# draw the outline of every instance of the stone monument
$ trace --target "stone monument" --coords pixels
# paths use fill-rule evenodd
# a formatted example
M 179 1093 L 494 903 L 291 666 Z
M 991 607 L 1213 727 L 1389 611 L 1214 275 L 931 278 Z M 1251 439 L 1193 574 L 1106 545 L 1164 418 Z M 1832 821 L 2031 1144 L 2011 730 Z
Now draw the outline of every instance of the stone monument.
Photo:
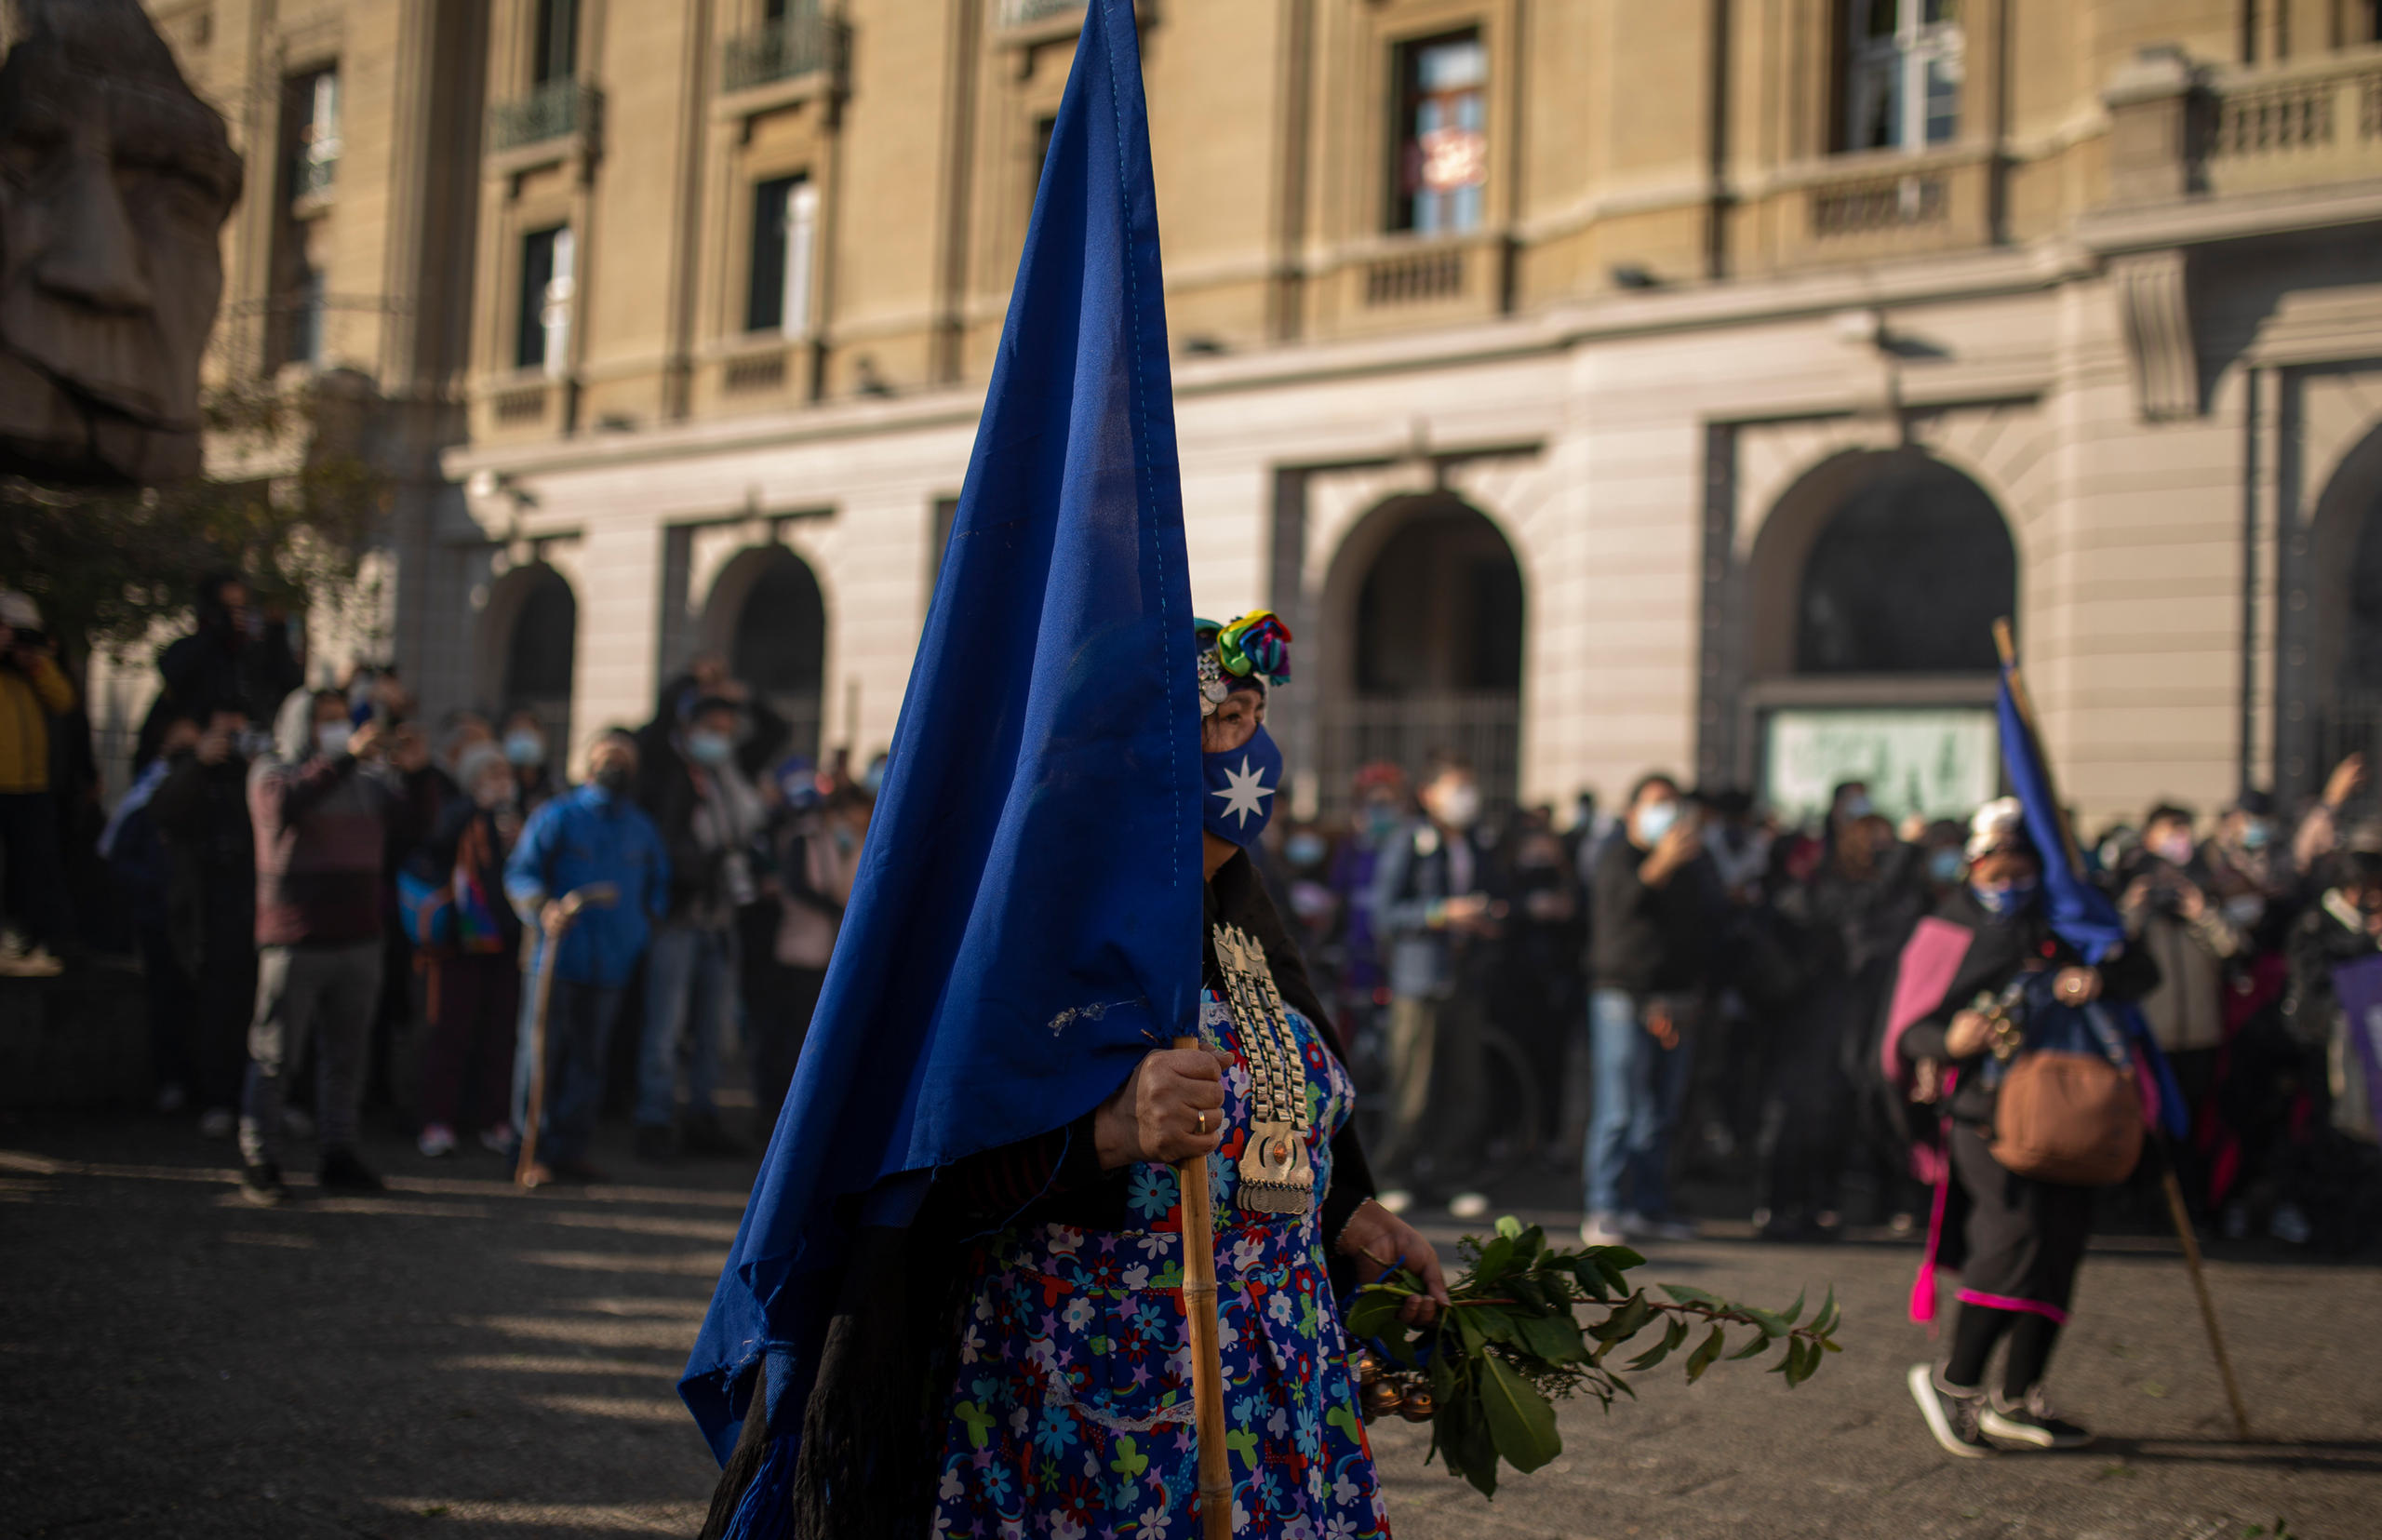
M 221 297 L 220 233 L 241 191 L 244 171 L 220 116 L 193 92 L 137 0 L 0 0 L 7 53 L 0 67 L 0 472 L 54 480 L 147 485 L 194 475 L 201 469 L 200 362 Z

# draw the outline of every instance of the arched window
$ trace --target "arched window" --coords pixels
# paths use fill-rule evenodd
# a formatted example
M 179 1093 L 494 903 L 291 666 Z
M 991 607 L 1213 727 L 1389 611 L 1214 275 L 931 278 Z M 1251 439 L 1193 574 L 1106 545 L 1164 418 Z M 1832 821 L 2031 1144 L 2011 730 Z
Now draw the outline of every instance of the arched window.
M 507 647 L 504 692 L 506 705 L 569 702 L 572 691 L 575 651 L 576 601 L 569 583 L 550 568 L 543 569 L 516 611 Z
M 1977 673 L 1993 671 L 1998 663 L 1990 629 L 1993 620 L 2015 613 L 2016 560 L 2007 527 L 1988 494 L 1960 472 L 1934 459 L 1915 458 L 1879 474 L 1848 496 L 1813 541 L 1801 576 L 1796 614 L 1795 669 L 1801 675 Z
M 788 752 L 815 756 L 818 746 L 824 659 L 825 620 L 823 596 L 811 569 L 791 552 L 771 553 L 761 571 L 755 575 L 737 615 L 729 652 L 733 675 L 765 698 L 789 722 Z

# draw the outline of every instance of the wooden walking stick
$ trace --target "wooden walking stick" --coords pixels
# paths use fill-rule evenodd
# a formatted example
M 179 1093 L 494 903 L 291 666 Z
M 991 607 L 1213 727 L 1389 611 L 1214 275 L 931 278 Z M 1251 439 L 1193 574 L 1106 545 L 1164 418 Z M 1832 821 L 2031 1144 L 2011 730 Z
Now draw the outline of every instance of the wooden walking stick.
M 577 889 L 559 901 L 559 916 L 543 939 L 534 987 L 531 1036 L 531 1068 L 515 1179 L 519 1185 L 529 1186 L 544 1107 L 548 1051 L 547 1028 L 557 957 L 563 938 L 583 907 L 609 907 L 618 900 L 618 886 L 604 882 Z
M 1198 1156 L 1175 1164 L 1183 1212 L 1184 1260 L 1183 1292 L 1192 1371 L 1198 1455 L 1198 1489 L 1201 1507 L 1204 1540 L 1231 1540 L 1233 1501 L 1223 1394 L 1211 1199 L 1207 1156 Z M 1177 1051 L 1205 1047 L 1198 1036 L 1182 1036 L 1172 1041 Z
M 2156 1143 L 2161 1168 L 2161 1179 L 2171 1220 L 2180 1244 L 2208 1339 L 2218 1369 L 2238 1438 L 2246 1443 L 2254 1437 L 2205 1277 L 2203 1263 L 2166 1135 L 2154 1125 L 2148 1131 Z M 2005 673 L 2014 708 L 2040 747 L 2042 737 L 2021 677 L 2010 621 L 2006 617 L 1994 622 L 1994 639 Z M 2063 815 L 2059 824 L 2064 857 L 2071 873 L 2081 878 L 2085 872 L 2073 833 Z M 2052 788 L 2052 773 L 2047 753 L 2041 765 L 2048 793 Z

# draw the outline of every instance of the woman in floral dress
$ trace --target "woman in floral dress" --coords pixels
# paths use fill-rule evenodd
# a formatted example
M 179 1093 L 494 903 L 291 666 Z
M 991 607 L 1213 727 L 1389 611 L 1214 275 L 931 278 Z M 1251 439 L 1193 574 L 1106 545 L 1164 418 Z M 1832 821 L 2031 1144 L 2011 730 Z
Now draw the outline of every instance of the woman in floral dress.
M 1237 1533 L 1339 1539 L 1388 1533 L 1327 1260 L 1334 1252 L 1374 1276 L 1403 1261 L 1444 1295 L 1429 1243 L 1377 1204 L 1349 1123 L 1354 1088 L 1323 1028 L 1311 987 L 1245 852 L 1263 828 L 1281 764 L 1263 729 L 1265 680 L 1287 677 L 1287 631 L 1263 612 L 1222 628 L 1201 623 L 1203 746 L 1211 764 L 1206 832 L 1209 943 L 1199 1050 L 1154 1051 L 1057 1157 L 1015 1148 L 957 1172 L 983 1212 L 997 1209 L 1003 1188 L 1041 1192 L 1024 1212 L 979 1244 L 970 1258 L 956 1374 L 947 1394 L 933 1533 L 939 1536 L 1120 1536 L 1157 1540 L 1199 1535 L 1191 1370 L 1185 1341 L 1182 1209 L 1173 1160 L 1204 1153 L 1212 1197 L 1224 1388 Z M 1312 1188 L 1294 1212 L 1245 1204 L 1244 1166 L 1269 1078 L 1296 1098 Z M 1233 994 L 1224 963 L 1253 957 L 1231 943 L 1245 934 L 1281 1004 L 1270 1025 L 1263 985 Z M 1018 1160 L 1048 1174 L 1036 1187 L 1018 1181 Z

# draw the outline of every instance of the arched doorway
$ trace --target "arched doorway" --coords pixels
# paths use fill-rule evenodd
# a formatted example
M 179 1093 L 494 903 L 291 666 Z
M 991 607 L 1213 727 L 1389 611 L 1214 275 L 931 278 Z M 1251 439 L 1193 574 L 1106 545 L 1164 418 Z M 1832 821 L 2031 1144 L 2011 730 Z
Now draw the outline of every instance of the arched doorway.
M 825 642 L 824 597 L 812 569 L 800 557 L 782 545 L 742 553 L 722 574 L 712 602 L 731 673 L 768 703 L 788 724 L 788 737 L 782 753 L 816 757 L 820 749 Z
M 510 612 L 505 618 L 500 710 L 528 709 L 535 715 L 546 735 L 554 761 L 559 766 L 570 743 L 570 716 L 574 676 L 577 612 L 575 596 L 568 581 L 554 567 L 540 563 L 507 573 L 498 598 Z
M 1880 810 L 1893 815 L 1960 816 L 1991 796 L 2000 784 L 1999 747 L 1992 709 L 1998 665 L 1991 623 L 2016 611 L 2017 556 L 2007 521 L 1988 492 L 1962 472 L 1917 449 L 1840 456 L 1809 473 L 1785 494 L 1761 529 L 1753 553 L 1746 701 L 1757 763 L 1742 767 L 1765 801 L 1787 817 L 1814 813 L 1839 781 L 1864 780 Z
M 2282 552 L 2282 603 L 2277 620 L 2276 783 L 2286 797 L 2313 793 L 2338 760 L 2354 752 L 2382 759 L 2382 428 L 2376 428 L 2343 457 L 2316 502 L 2306 529 L 2291 530 Z
M 1386 759 L 1418 775 L 1436 755 L 1455 755 L 1473 765 L 1489 805 L 1510 808 L 1519 795 L 1520 697 L 1524 654 L 1524 583 L 1513 550 L 1489 517 L 1450 494 L 1398 498 L 1369 514 L 1344 544 L 1326 585 L 1325 610 L 1329 635 L 1321 695 L 1320 805 L 1327 815 L 1346 810 L 1353 773 L 1364 764 Z

